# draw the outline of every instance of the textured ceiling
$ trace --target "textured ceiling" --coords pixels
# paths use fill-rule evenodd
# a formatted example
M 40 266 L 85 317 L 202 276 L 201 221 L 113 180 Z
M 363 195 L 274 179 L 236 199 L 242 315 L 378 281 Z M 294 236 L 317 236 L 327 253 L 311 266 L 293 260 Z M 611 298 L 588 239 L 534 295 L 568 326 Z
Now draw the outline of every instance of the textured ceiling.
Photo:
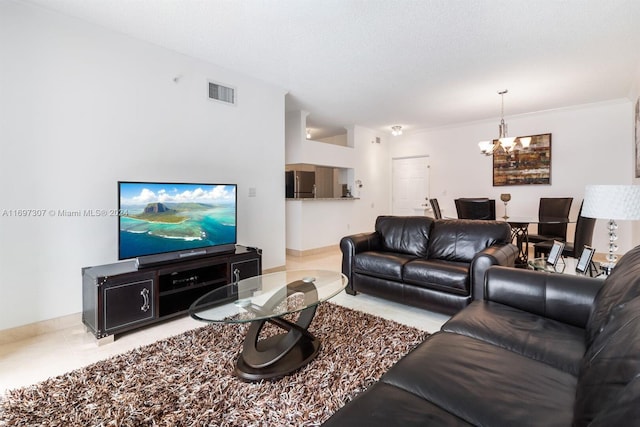
M 507 88 L 509 93 L 505 98 L 505 116 L 627 97 L 639 73 L 640 61 L 640 0 L 241 0 L 24 0 L 261 79 L 288 90 L 287 109 L 309 110 L 311 125 L 327 127 L 357 124 L 374 129 L 389 131 L 391 125 L 402 124 L 408 131 L 500 117 L 500 99 L 496 91 Z

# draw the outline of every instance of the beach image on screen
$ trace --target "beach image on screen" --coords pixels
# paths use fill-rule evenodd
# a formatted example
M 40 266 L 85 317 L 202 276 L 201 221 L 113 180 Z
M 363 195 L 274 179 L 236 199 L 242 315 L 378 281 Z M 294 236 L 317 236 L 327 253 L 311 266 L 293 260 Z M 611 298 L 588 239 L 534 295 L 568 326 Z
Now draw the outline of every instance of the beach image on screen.
M 120 182 L 120 193 L 119 258 L 123 259 L 168 252 L 201 248 L 209 246 L 232 244 L 236 243 L 236 185 L 170 184 Z

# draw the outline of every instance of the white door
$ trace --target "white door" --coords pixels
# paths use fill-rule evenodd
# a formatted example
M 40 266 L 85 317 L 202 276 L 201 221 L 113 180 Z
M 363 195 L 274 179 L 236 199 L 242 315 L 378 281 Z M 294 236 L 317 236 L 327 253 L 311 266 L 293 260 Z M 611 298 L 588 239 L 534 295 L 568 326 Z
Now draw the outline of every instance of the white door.
M 415 157 L 413 158 L 405 158 L 393 159 L 392 168 L 392 215 L 405 216 L 425 215 L 430 212 L 429 201 L 429 157 Z

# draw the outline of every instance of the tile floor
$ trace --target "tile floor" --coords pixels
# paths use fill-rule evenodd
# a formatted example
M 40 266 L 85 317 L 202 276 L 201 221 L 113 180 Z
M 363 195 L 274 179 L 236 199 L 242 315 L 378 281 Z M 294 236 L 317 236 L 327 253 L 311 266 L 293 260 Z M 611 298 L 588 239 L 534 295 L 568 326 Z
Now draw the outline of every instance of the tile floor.
M 78 316 L 78 322 L 74 326 L 8 344 L 0 345 L 0 395 L 7 390 L 35 383 L 149 343 L 202 326 L 201 322 L 192 319 L 187 315 L 142 329 L 117 336 L 114 342 L 98 346 L 93 335 L 86 331 Z M 432 332 L 437 331 L 449 316 L 418 309 L 361 294 L 354 297 L 343 292 L 331 300 L 331 302 L 393 320 Z M 341 253 L 337 250 L 322 254 L 299 257 L 287 257 L 287 270 L 311 268 L 341 271 Z

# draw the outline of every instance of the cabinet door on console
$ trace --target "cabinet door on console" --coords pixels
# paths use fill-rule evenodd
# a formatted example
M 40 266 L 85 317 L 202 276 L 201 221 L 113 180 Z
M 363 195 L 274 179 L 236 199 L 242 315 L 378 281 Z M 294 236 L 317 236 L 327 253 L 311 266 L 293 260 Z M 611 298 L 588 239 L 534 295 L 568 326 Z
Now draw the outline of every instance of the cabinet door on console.
M 261 258 L 254 258 L 241 261 L 231 262 L 231 281 L 235 283 L 236 282 L 243 279 L 256 276 L 262 274 L 261 265 Z
M 156 317 L 156 312 L 154 278 L 154 274 L 148 274 L 144 275 L 133 275 L 128 278 L 120 278 L 113 280 L 108 280 L 102 288 L 102 299 L 104 306 L 104 329 L 107 333 L 151 320 Z

